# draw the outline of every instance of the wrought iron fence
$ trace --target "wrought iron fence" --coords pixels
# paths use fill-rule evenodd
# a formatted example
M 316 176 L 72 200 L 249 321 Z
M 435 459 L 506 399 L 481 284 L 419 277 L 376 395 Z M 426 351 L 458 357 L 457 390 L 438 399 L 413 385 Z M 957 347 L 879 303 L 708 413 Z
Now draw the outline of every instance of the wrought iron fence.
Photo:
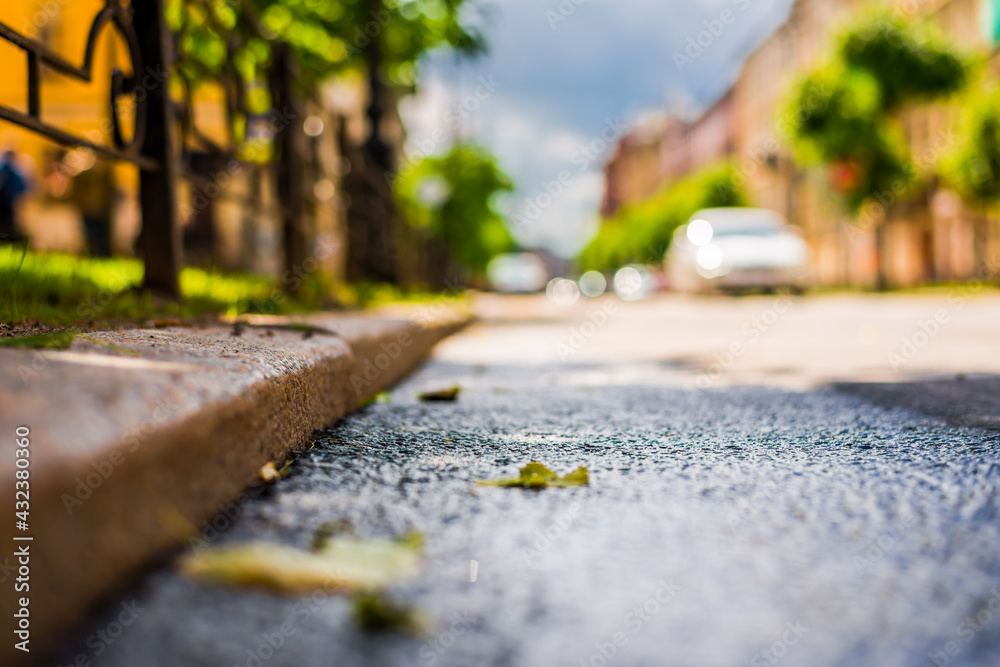
M 27 113 L 0 105 L 0 119 L 13 123 L 69 148 L 88 148 L 101 157 L 136 164 L 140 171 L 140 201 L 143 223 L 139 246 L 145 261 L 145 286 L 171 296 L 179 296 L 180 241 L 177 220 L 177 203 L 174 194 L 177 172 L 173 157 L 176 153 L 167 124 L 173 114 L 165 73 L 169 65 L 169 39 L 164 21 L 162 0 L 145 0 L 133 5 L 117 0 L 106 0 L 91 23 L 81 66 L 75 65 L 40 41 L 0 23 L 0 36 L 27 54 Z M 46 67 L 60 75 L 88 83 L 95 82 L 94 55 L 98 39 L 110 24 L 126 43 L 132 66 L 131 75 L 115 69 L 111 72 L 110 127 L 113 143 L 109 145 L 47 124 L 42 117 L 42 68 Z M 122 99 L 130 97 L 134 105 L 131 133 L 125 132 L 120 112 Z
M 94 54 L 98 39 L 106 26 L 111 23 L 124 38 L 133 66 L 133 72 L 143 73 L 144 69 L 138 34 L 134 27 L 132 13 L 116 0 L 109 0 L 92 21 L 81 65 L 77 66 L 52 51 L 42 42 L 17 32 L 0 22 L 0 37 L 24 51 L 27 56 L 27 114 L 0 104 L 0 119 L 20 125 L 63 145 L 87 148 L 104 157 L 132 162 L 148 169 L 158 169 L 157 163 L 144 157 L 139 151 L 145 135 L 146 115 L 146 95 L 136 95 L 135 123 L 131 140 L 124 139 L 119 114 L 119 99 L 139 88 L 136 75 L 128 76 L 116 69 L 112 72 L 111 119 L 114 141 L 113 145 L 102 145 L 86 138 L 77 136 L 47 124 L 42 120 L 41 109 L 42 68 L 46 67 L 64 76 L 88 83 L 94 80 Z
M 139 200 L 142 222 L 137 248 L 145 264 L 144 287 L 172 297 L 180 297 L 179 274 L 182 262 L 180 183 L 186 179 L 194 190 L 220 189 L 212 179 L 213 169 L 236 160 L 252 171 L 255 182 L 264 174 L 272 184 L 275 203 L 266 214 L 279 222 L 284 271 L 309 265 L 310 220 L 315 220 L 317 208 L 326 204 L 314 195 L 314 183 L 328 178 L 340 182 L 341 200 L 347 205 L 345 240 L 350 251 L 346 268 L 347 278 L 392 282 L 400 280 L 397 234 L 400 228 L 391 190 L 384 178 L 386 160 L 375 135 L 364 145 L 354 146 L 345 138 L 343 117 L 334 137 L 340 158 L 349 165 L 346 176 L 322 172 L 313 141 L 303 132 L 307 106 L 323 107 L 312 92 L 316 87 L 301 79 L 293 53 L 287 45 L 262 35 L 251 9 L 242 3 L 236 26 L 219 24 L 209 0 L 181 0 L 183 8 L 199 11 L 198 28 L 211 30 L 225 45 L 226 55 L 214 68 L 183 55 L 182 43 L 192 26 L 184 21 L 168 28 L 163 0 L 105 0 L 91 23 L 81 66 L 74 64 L 42 42 L 0 23 L 0 37 L 28 54 L 27 113 L 0 105 L 0 119 L 21 126 L 68 148 L 87 148 L 105 159 L 136 164 L 139 170 Z M 42 68 L 78 81 L 93 83 L 101 73 L 95 71 L 95 47 L 102 33 L 112 27 L 127 47 L 132 73 L 112 69 L 108 128 L 112 141 L 104 143 L 54 127 L 42 120 Z M 259 108 L 256 114 L 247 109 L 247 83 L 236 66 L 236 55 L 249 39 L 264 39 L 272 49 L 266 72 L 255 85 L 267 87 L 273 111 L 283 119 L 268 131 L 268 160 L 244 160 L 254 120 L 262 121 Z M 199 128 L 195 116 L 191 72 L 223 89 L 228 136 L 225 141 L 211 138 Z M 258 216 L 264 207 L 258 188 L 249 187 L 245 193 L 223 192 L 209 199 L 235 200 Z M 410 264 L 423 255 L 423 239 L 415 237 L 406 242 Z M 419 281 L 426 270 L 412 268 L 413 281 Z M 132 104 L 131 114 L 122 113 L 121 104 Z M 170 81 L 174 91 L 182 91 L 178 99 L 172 98 Z M 209 205 L 204 213 L 211 217 L 215 206 Z M 378 127 L 378 117 L 371 117 L 372 127 Z
M 137 246 L 145 264 L 144 287 L 169 296 L 180 297 L 178 274 L 182 264 L 179 191 L 180 179 L 188 180 L 194 189 L 216 188 L 210 177 L 213 166 L 240 160 L 239 147 L 248 139 L 234 129 L 251 116 L 245 105 L 245 83 L 233 64 L 242 35 L 255 34 L 256 21 L 247 11 L 239 16 L 240 30 L 229 30 L 219 25 L 209 25 L 225 38 L 228 52 L 222 66 L 215 71 L 190 58 L 184 61 L 185 68 L 194 68 L 225 90 L 225 108 L 229 133 L 228 142 L 213 141 L 199 129 L 193 113 L 192 84 L 181 74 L 178 43 L 185 37 L 185 23 L 173 32 L 167 27 L 163 0 L 106 0 L 91 23 L 81 65 L 76 65 L 41 42 L 0 22 L 0 37 L 27 53 L 28 78 L 26 113 L 0 104 L 0 118 L 69 148 L 85 148 L 106 159 L 135 164 L 139 169 L 139 196 L 142 224 Z M 267 139 L 273 158 L 263 165 L 255 162 L 250 169 L 271 168 L 276 185 L 278 206 L 270 212 L 282 222 L 285 266 L 296 266 L 305 260 L 307 249 L 304 219 L 308 202 L 302 176 L 302 119 L 294 61 L 282 43 L 272 43 L 274 55 L 268 84 L 275 108 L 282 108 L 286 118 Z M 95 71 L 95 49 L 102 33 L 110 27 L 118 33 L 127 49 L 132 71 L 112 70 L 107 128 L 113 142 L 106 143 L 60 129 L 43 121 L 42 102 L 43 68 L 84 83 L 94 83 L 101 73 Z M 259 210 L 263 201 L 252 187 L 245 196 L 226 191 L 220 198 L 236 199 L 247 208 Z M 199 6 L 210 24 L 214 15 L 205 0 L 185 0 L 185 7 Z M 181 83 L 182 100 L 172 99 L 169 80 Z M 132 104 L 131 114 L 123 113 L 123 104 Z

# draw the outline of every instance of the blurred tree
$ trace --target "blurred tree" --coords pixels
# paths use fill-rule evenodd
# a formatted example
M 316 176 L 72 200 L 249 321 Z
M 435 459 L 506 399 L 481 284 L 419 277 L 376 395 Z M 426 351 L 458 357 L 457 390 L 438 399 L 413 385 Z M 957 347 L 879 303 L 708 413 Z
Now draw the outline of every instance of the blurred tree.
M 173 30 L 181 35 L 178 45 L 182 68 L 192 81 L 228 74 L 230 66 L 238 71 L 246 82 L 260 81 L 271 57 L 270 43 L 277 41 L 289 44 L 303 66 L 304 72 L 317 82 L 346 71 L 367 72 L 370 64 L 369 54 L 373 45 L 377 45 L 381 56 L 377 67 L 379 76 L 390 86 L 409 87 L 416 85 L 418 60 L 427 52 L 438 47 L 449 47 L 465 54 L 479 54 L 486 48 L 481 34 L 462 21 L 462 11 L 468 0 L 328 0 L 322 2 L 307 0 L 169 0 L 167 7 L 168 22 Z M 235 56 L 230 60 L 230 49 L 235 50 Z
M 907 150 L 897 112 L 910 104 L 942 99 L 962 90 L 968 83 L 973 60 L 939 38 L 928 26 L 906 22 L 896 11 L 879 8 L 868 11 L 840 35 L 836 50 L 825 64 L 807 73 L 792 87 L 780 127 L 792 141 L 799 163 L 826 165 L 831 187 L 841 195 L 849 208 L 856 213 L 870 198 L 908 191 L 916 182 L 916 173 Z M 875 229 L 879 260 L 879 286 L 884 288 L 884 219 Z
M 963 113 L 956 131 L 958 141 L 953 151 L 945 155 L 941 162 L 941 170 L 944 181 L 958 192 L 978 213 L 973 219 L 974 239 L 973 245 L 978 268 L 986 265 L 987 234 L 989 209 L 1000 203 L 1000 90 L 995 83 L 970 87 L 969 93 L 963 99 Z
M 628 263 L 661 263 L 676 228 L 685 223 L 692 214 L 703 208 L 730 206 L 747 206 L 748 200 L 738 182 L 736 171 L 728 162 L 707 166 L 677 181 L 661 192 L 645 202 L 625 207 L 614 217 L 603 221 L 597 235 L 583 250 L 578 261 L 582 268 L 588 270 L 612 270 Z
M 942 175 L 946 182 L 969 202 L 984 207 L 1000 202 L 1000 91 L 995 84 L 984 91 L 978 88 L 963 100 L 963 114 L 956 133 L 959 138 L 955 150 L 947 155 L 942 162 Z
M 342 153 L 354 155 L 351 168 L 367 172 L 369 182 L 383 181 L 396 168 L 394 151 L 381 136 L 382 120 L 399 96 L 391 91 L 410 91 L 416 86 L 418 60 L 429 51 L 443 46 L 469 56 L 484 51 L 484 39 L 465 19 L 466 0 L 169 0 L 168 20 L 177 37 L 178 68 L 184 96 L 208 78 L 222 83 L 227 90 L 233 139 L 244 159 L 267 162 L 274 156 L 273 147 L 258 138 L 249 145 L 244 144 L 251 116 L 265 114 L 276 104 L 275 83 L 282 84 L 284 99 L 296 91 L 299 96 L 314 94 L 321 82 L 335 75 L 355 73 L 367 77 L 369 94 L 367 111 L 369 133 L 361 155 L 342 146 Z M 348 250 L 362 255 L 351 260 L 370 280 L 395 282 L 394 214 L 389 189 L 379 195 L 389 207 L 376 206 L 362 193 L 349 193 L 348 225 L 366 225 L 366 242 Z M 267 77 L 278 47 L 296 60 L 294 69 L 300 74 L 291 82 Z M 356 210 L 365 206 L 378 212 Z
M 396 198 L 405 221 L 409 224 L 424 231 L 432 240 L 441 244 L 461 268 L 439 267 L 449 279 L 455 280 L 458 270 L 471 273 L 474 278 L 482 276 L 490 259 L 511 249 L 513 242 L 496 207 L 497 196 L 513 190 L 512 181 L 498 165 L 495 157 L 482 147 L 470 144 L 457 144 L 446 155 L 424 158 L 402 173 L 395 183 Z

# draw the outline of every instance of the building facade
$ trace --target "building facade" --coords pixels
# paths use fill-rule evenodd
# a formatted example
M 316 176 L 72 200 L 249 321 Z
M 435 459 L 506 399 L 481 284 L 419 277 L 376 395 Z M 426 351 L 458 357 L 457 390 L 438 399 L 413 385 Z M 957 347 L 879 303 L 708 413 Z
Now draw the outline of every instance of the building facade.
M 795 164 L 779 119 L 779 107 L 792 81 L 833 47 L 832 40 L 847 18 L 867 3 L 860 0 L 796 0 L 787 20 L 747 57 L 733 86 L 712 106 L 691 122 L 668 121 L 661 145 L 660 188 L 719 157 L 729 157 L 736 169 L 737 177 L 755 205 L 776 210 L 802 229 L 810 248 L 814 283 L 825 285 L 876 286 L 880 281 L 897 286 L 981 276 L 989 258 L 1000 258 L 1000 225 L 995 216 L 971 209 L 933 178 L 933 166 L 955 142 L 954 124 L 960 109 L 942 104 L 917 106 L 902 115 L 901 121 L 915 164 L 930 187 L 923 196 L 905 199 L 890 193 L 865 207 L 857 217 L 848 213 L 821 170 L 804 170 Z M 891 0 L 894 5 L 914 20 L 931 22 L 953 43 L 994 55 L 1000 34 L 1000 0 Z

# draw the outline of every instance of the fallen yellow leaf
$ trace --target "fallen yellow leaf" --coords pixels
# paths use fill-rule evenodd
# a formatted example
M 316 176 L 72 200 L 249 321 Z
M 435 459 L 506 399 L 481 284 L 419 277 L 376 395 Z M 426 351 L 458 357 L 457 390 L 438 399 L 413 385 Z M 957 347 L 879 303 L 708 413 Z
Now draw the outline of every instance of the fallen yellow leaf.
M 398 579 L 414 575 L 419 567 L 419 550 L 410 543 L 383 539 L 365 539 L 346 535 L 326 540 L 318 551 L 308 551 L 272 543 L 257 542 L 202 551 L 185 557 L 180 566 L 183 573 L 201 581 L 236 587 L 256 587 L 289 594 L 300 593 L 323 589 L 345 593 L 376 591 Z
M 561 477 L 541 463 L 533 461 L 522 468 L 518 477 L 495 480 L 486 480 L 478 482 L 482 486 L 517 487 L 535 489 L 539 489 L 547 487 L 561 487 L 584 486 L 589 484 L 589 474 L 586 467 L 581 466 L 571 473 Z

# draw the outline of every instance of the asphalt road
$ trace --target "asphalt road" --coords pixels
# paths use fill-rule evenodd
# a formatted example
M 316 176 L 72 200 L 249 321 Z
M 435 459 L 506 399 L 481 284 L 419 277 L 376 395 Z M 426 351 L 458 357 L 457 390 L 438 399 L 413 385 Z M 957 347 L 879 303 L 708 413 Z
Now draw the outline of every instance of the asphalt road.
M 425 611 L 437 625 L 426 637 L 363 633 L 352 621 L 349 603 L 341 597 L 290 598 L 202 585 L 176 574 L 169 561 L 88 621 L 67 644 L 58 664 L 234 666 L 575 666 L 633 665 L 702 667 L 744 665 L 922 667 L 926 665 L 997 666 L 1000 662 L 1000 432 L 968 426 L 955 416 L 904 400 L 925 394 L 911 384 L 899 400 L 842 386 L 779 382 L 699 381 L 711 364 L 662 353 L 639 354 L 649 333 L 632 320 L 636 345 L 589 359 L 560 360 L 554 346 L 585 322 L 588 310 L 545 320 L 496 317 L 448 342 L 422 370 L 393 391 L 391 404 L 376 404 L 318 435 L 316 443 L 269 492 L 238 507 L 228 529 L 205 537 L 217 545 L 264 539 L 307 548 L 320 523 L 348 518 L 363 536 L 397 536 L 416 528 L 426 539 L 421 575 L 390 587 L 390 597 Z M 532 459 L 563 473 L 585 464 L 592 474 L 589 487 L 535 491 L 476 487 L 475 480 L 511 475 Z M 457 403 L 420 403 L 418 391 L 456 384 L 464 388 Z M 499 349 L 501 339 L 522 346 L 521 362 Z M 534 353 L 526 341 L 544 340 L 555 362 Z M 622 336 L 632 315 L 617 313 Z M 739 332 L 743 315 L 735 314 L 730 324 Z M 668 304 L 643 305 L 647 314 Z

